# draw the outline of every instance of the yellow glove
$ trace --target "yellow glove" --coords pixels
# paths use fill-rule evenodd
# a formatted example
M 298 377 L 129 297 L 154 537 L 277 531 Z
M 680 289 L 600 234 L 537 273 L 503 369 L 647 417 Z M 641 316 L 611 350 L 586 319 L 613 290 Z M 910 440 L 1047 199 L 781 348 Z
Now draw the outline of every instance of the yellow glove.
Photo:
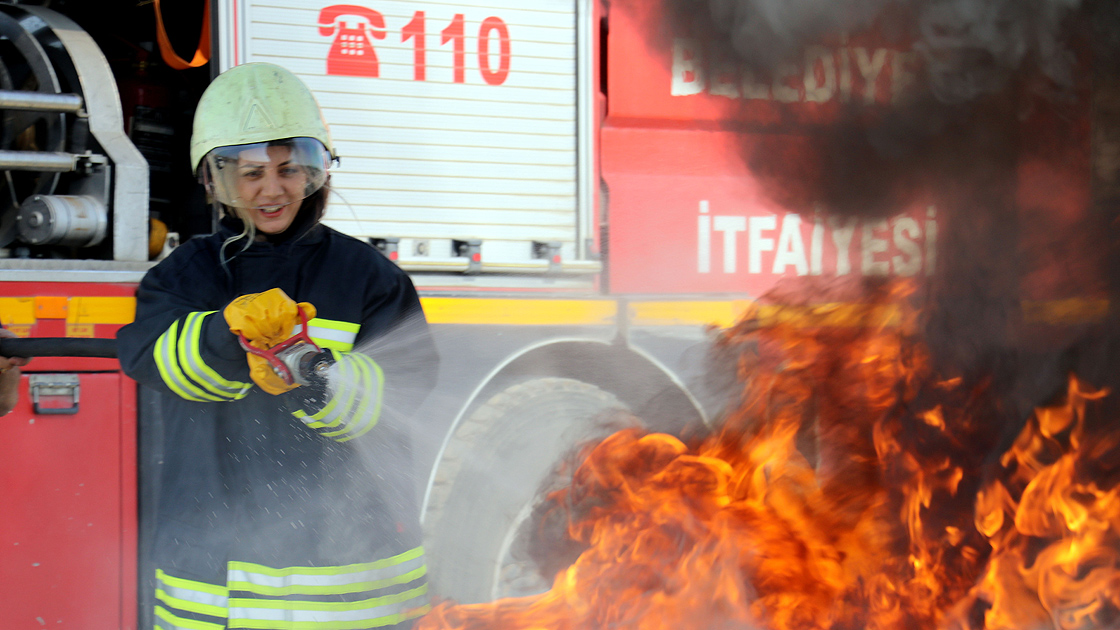
M 303 310 L 308 320 L 315 318 L 316 310 L 312 304 L 305 302 L 297 304 L 278 287 L 262 293 L 250 294 L 237 298 L 225 308 L 224 315 L 232 333 L 243 335 L 252 346 L 261 350 L 267 350 L 291 337 L 295 326 L 300 323 L 299 309 Z M 277 374 L 265 358 L 251 353 L 247 353 L 251 379 L 266 392 L 275 395 L 294 389 L 298 384 L 288 384 Z
M 265 358 L 247 352 L 247 357 L 250 370 L 250 377 L 261 389 L 270 394 L 277 395 L 298 387 L 298 383 L 287 384 L 275 371 Z
M 244 335 L 253 346 L 263 350 L 273 347 L 289 338 L 296 324 L 300 323 L 299 308 L 302 308 L 309 320 L 315 317 L 316 313 L 314 306 L 306 302 L 297 304 L 279 288 L 274 288 L 262 293 L 244 295 L 231 302 L 224 310 L 224 317 L 232 332 Z

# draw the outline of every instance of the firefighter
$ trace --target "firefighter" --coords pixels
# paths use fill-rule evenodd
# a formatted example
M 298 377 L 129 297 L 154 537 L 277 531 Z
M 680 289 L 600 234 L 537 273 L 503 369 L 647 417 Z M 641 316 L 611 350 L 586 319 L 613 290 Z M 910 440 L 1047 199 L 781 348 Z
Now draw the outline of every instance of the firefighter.
M 410 467 L 407 419 L 434 383 L 436 355 L 414 286 L 405 274 L 370 245 L 320 224 L 327 201 L 334 150 L 315 97 L 293 73 L 272 64 L 252 63 L 227 70 L 207 88 L 196 110 L 191 145 L 192 166 L 221 212 L 218 232 L 186 241 L 146 274 L 138 290 L 136 319 L 118 332 L 119 356 L 125 373 L 161 394 L 164 451 L 154 538 L 154 625 L 158 628 L 328 628 L 405 627 L 428 609 L 426 571 Z M 274 369 L 266 354 L 304 328 L 334 362 L 325 380 L 301 385 Z M 381 351 L 357 352 L 372 343 Z

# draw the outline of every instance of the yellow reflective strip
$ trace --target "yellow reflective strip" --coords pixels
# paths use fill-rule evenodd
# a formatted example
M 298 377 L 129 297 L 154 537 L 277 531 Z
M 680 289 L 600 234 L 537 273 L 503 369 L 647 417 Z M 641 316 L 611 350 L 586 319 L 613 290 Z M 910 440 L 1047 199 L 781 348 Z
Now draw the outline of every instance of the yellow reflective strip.
M 771 326 L 781 324 L 803 327 L 860 327 L 895 326 L 901 322 L 901 311 L 896 305 L 875 305 L 859 303 L 837 303 L 816 304 L 805 306 L 759 305 L 757 312 L 758 321 L 761 326 Z M 631 324 L 637 326 L 672 326 L 681 325 L 730 327 L 743 317 L 754 303 L 749 300 L 729 301 L 641 301 L 628 303 L 628 316 Z
M 294 416 L 304 422 L 308 427 L 317 429 L 337 425 L 341 418 L 341 416 L 329 424 L 325 424 L 322 420 L 329 415 L 338 404 L 338 397 L 333 397 L 320 411 L 313 415 L 309 415 L 303 410 L 297 410 L 293 412 Z M 312 419 L 309 422 L 308 418 Z
M 178 369 L 173 340 L 178 336 L 179 321 L 175 321 L 170 328 L 159 337 L 153 347 L 153 356 L 161 378 L 171 391 L 183 398 L 189 400 L 200 400 L 192 396 L 182 388 L 182 376 Z
M 399 584 L 407 583 L 424 577 L 427 572 L 426 565 L 399 576 L 377 580 L 334 585 L 301 585 L 297 584 L 280 587 L 263 585 L 242 581 L 228 581 L 229 590 L 249 592 L 267 596 L 308 595 L 321 595 L 342 594 L 380 589 Z
M 136 301 L 134 297 L 95 297 L 77 296 L 69 298 L 68 310 L 66 321 L 71 324 L 117 324 L 122 325 L 132 322 L 135 317 Z
M 320 433 L 326 437 L 333 437 L 343 435 L 356 430 L 363 433 L 374 425 L 377 420 L 376 415 L 369 415 L 370 397 L 366 392 L 373 390 L 376 392 L 375 409 L 379 411 L 380 407 L 380 388 L 371 381 L 371 373 L 367 366 L 363 365 L 367 360 L 375 366 L 377 364 L 363 355 L 352 355 L 355 371 L 360 377 L 360 381 L 350 388 L 353 393 L 352 400 L 357 400 L 359 407 L 350 414 L 351 422 L 346 422 L 340 430 Z M 336 440 L 340 442 L 345 441 L 350 438 Z M 379 371 L 379 367 L 374 371 L 376 375 Z
M 36 313 L 34 297 L 2 297 L 0 300 L 0 324 L 6 325 L 27 325 L 36 323 Z
M 306 575 L 340 575 L 388 567 L 414 559 L 423 555 L 425 550 L 420 546 L 396 555 L 372 562 L 321 567 L 298 566 L 279 568 L 274 568 L 263 565 L 239 561 L 228 561 L 228 568 L 275 577 L 285 577 L 297 574 Z
M 188 317 L 199 320 L 195 326 L 198 331 L 190 347 L 190 353 L 201 372 L 215 383 L 230 390 L 226 391 L 216 390 L 207 383 L 199 380 L 213 392 L 224 397 L 236 399 L 243 398 L 248 392 L 249 384 L 240 382 L 227 380 L 207 364 L 203 360 L 199 351 L 199 340 L 202 334 L 202 320 L 207 316 L 217 311 L 194 312 Z
M 384 377 L 382 368 L 370 358 L 369 361 L 373 366 L 376 383 L 376 397 L 373 410 L 367 424 L 355 433 L 336 440 L 340 443 L 354 439 L 363 435 L 373 428 L 378 422 L 382 407 L 384 383 Z M 359 412 L 359 416 L 364 414 L 365 404 Z M 364 396 L 365 399 L 368 404 L 368 396 Z
M 225 624 L 218 624 L 195 620 L 181 618 L 168 611 L 161 606 L 155 605 L 154 615 L 172 624 L 177 628 L 182 628 L 188 630 L 225 630 Z
M 177 609 L 222 618 L 226 617 L 227 611 L 225 608 L 174 597 L 168 594 L 162 588 L 156 588 L 156 599 L 161 601 Z
M 354 611 L 369 608 L 404 602 L 427 594 L 429 587 L 425 584 L 418 587 L 390 595 L 383 596 L 350 602 L 335 602 L 288 600 L 265 600 L 246 598 L 230 598 L 229 609 L 250 608 L 278 610 L 320 611 L 327 612 Z
M 360 324 L 336 320 L 330 320 L 316 317 L 308 321 L 308 326 L 313 327 L 319 327 L 356 334 L 360 329 Z
M 330 349 L 346 352 L 350 351 L 353 347 L 353 343 L 343 342 L 335 340 L 325 339 L 312 336 L 311 338 L 313 342 L 321 348 Z
M 902 310 L 898 305 L 892 304 L 879 305 L 856 303 L 825 303 L 801 307 L 776 306 L 772 305 L 760 306 L 758 316 L 760 326 L 783 324 L 799 327 L 892 327 L 902 324 Z
M 377 627 L 389 626 L 420 617 L 428 613 L 431 609 L 430 603 L 401 613 L 372 619 L 339 621 L 310 621 L 298 622 L 274 620 L 231 619 L 227 627 L 232 630 L 366 630 Z
M 228 596 L 228 588 L 218 585 L 171 576 L 160 569 L 156 569 L 156 578 L 169 586 L 191 590 L 224 597 Z
M 1102 321 L 1108 313 L 1110 305 L 1108 299 L 1092 299 L 1073 298 L 1062 300 L 1040 301 L 1023 300 L 1022 305 L 1024 323 L 1034 324 L 1065 325 Z
M 655 301 L 633 302 L 628 304 L 628 318 L 633 325 L 653 326 L 698 325 L 702 326 L 711 325 L 726 327 L 733 325 L 747 310 L 752 305 L 752 301 L 744 300 L 734 301 Z
M 460 298 L 426 297 L 420 299 L 427 319 L 432 324 L 497 324 L 520 325 L 614 325 L 617 314 L 617 303 L 611 300 L 558 300 L 502 298 Z
M 369 379 L 370 373 L 362 364 L 364 357 L 359 355 L 351 355 L 346 363 L 353 367 L 353 375 L 348 375 L 343 389 L 350 393 L 345 411 L 339 417 L 337 421 L 324 426 L 328 428 L 342 424 L 339 430 L 320 433 L 327 438 L 345 434 L 355 428 L 355 424 L 349 421 L 342 421 L 344 415 L 349 416 L 350 420 L 366 418 L 365 413 L 369 406 L 370 397 L 362 392 L 375 388 Z
M 170 366 L 182 380 L 182 385 L 194 394 L 194 400 L 201 400 L 217 402 L 228 400 L 228 397 L 219 396 L 206 392 L 200 387 L 181 369 L 181 365 L 186 364 L 186 358 L 191 350 L 198 345 L 199 335 L 198 331 L 186 328 L 190 315 L 184 323 L 182 333 L 177 336 L 174 346 L 174 354 L 175 358 L 174 365 Z

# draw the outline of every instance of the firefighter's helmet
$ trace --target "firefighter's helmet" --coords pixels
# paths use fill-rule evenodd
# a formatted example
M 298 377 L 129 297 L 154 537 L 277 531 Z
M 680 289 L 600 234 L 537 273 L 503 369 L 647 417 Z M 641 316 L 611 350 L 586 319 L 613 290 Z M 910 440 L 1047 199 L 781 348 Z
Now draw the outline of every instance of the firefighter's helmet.
M 204 92 L 195 113 L 190 151 L 192 168 L 216 199 L 230 206 L 244 207 L 248 204 L 239 195 L 238 179 L 250 164 L 255 164 L 264 156 L 276 156 L 275 147 L 286 147 L 289 151 L 283 151 L 285 168 L 306 178 L 305 197 L 322 187 L 327 178 L 326 171 L 335 155 L 329 132 L 315 97 L 303 82 L 291 72 L 277 65 L 266 63 L 250 63 L 231 68 L 217 77 Z

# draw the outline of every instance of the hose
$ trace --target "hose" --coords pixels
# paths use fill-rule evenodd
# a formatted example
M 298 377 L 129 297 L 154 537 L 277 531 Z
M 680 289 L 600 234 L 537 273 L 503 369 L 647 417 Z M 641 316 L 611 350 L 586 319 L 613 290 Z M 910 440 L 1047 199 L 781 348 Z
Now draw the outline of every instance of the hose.
M 96 338 L 44 337 L 42 338 L 0 338 L 0 356 L 29 358 L 38 357 L 95 357 L 116 358 L 117 354 L 116 339 Z

